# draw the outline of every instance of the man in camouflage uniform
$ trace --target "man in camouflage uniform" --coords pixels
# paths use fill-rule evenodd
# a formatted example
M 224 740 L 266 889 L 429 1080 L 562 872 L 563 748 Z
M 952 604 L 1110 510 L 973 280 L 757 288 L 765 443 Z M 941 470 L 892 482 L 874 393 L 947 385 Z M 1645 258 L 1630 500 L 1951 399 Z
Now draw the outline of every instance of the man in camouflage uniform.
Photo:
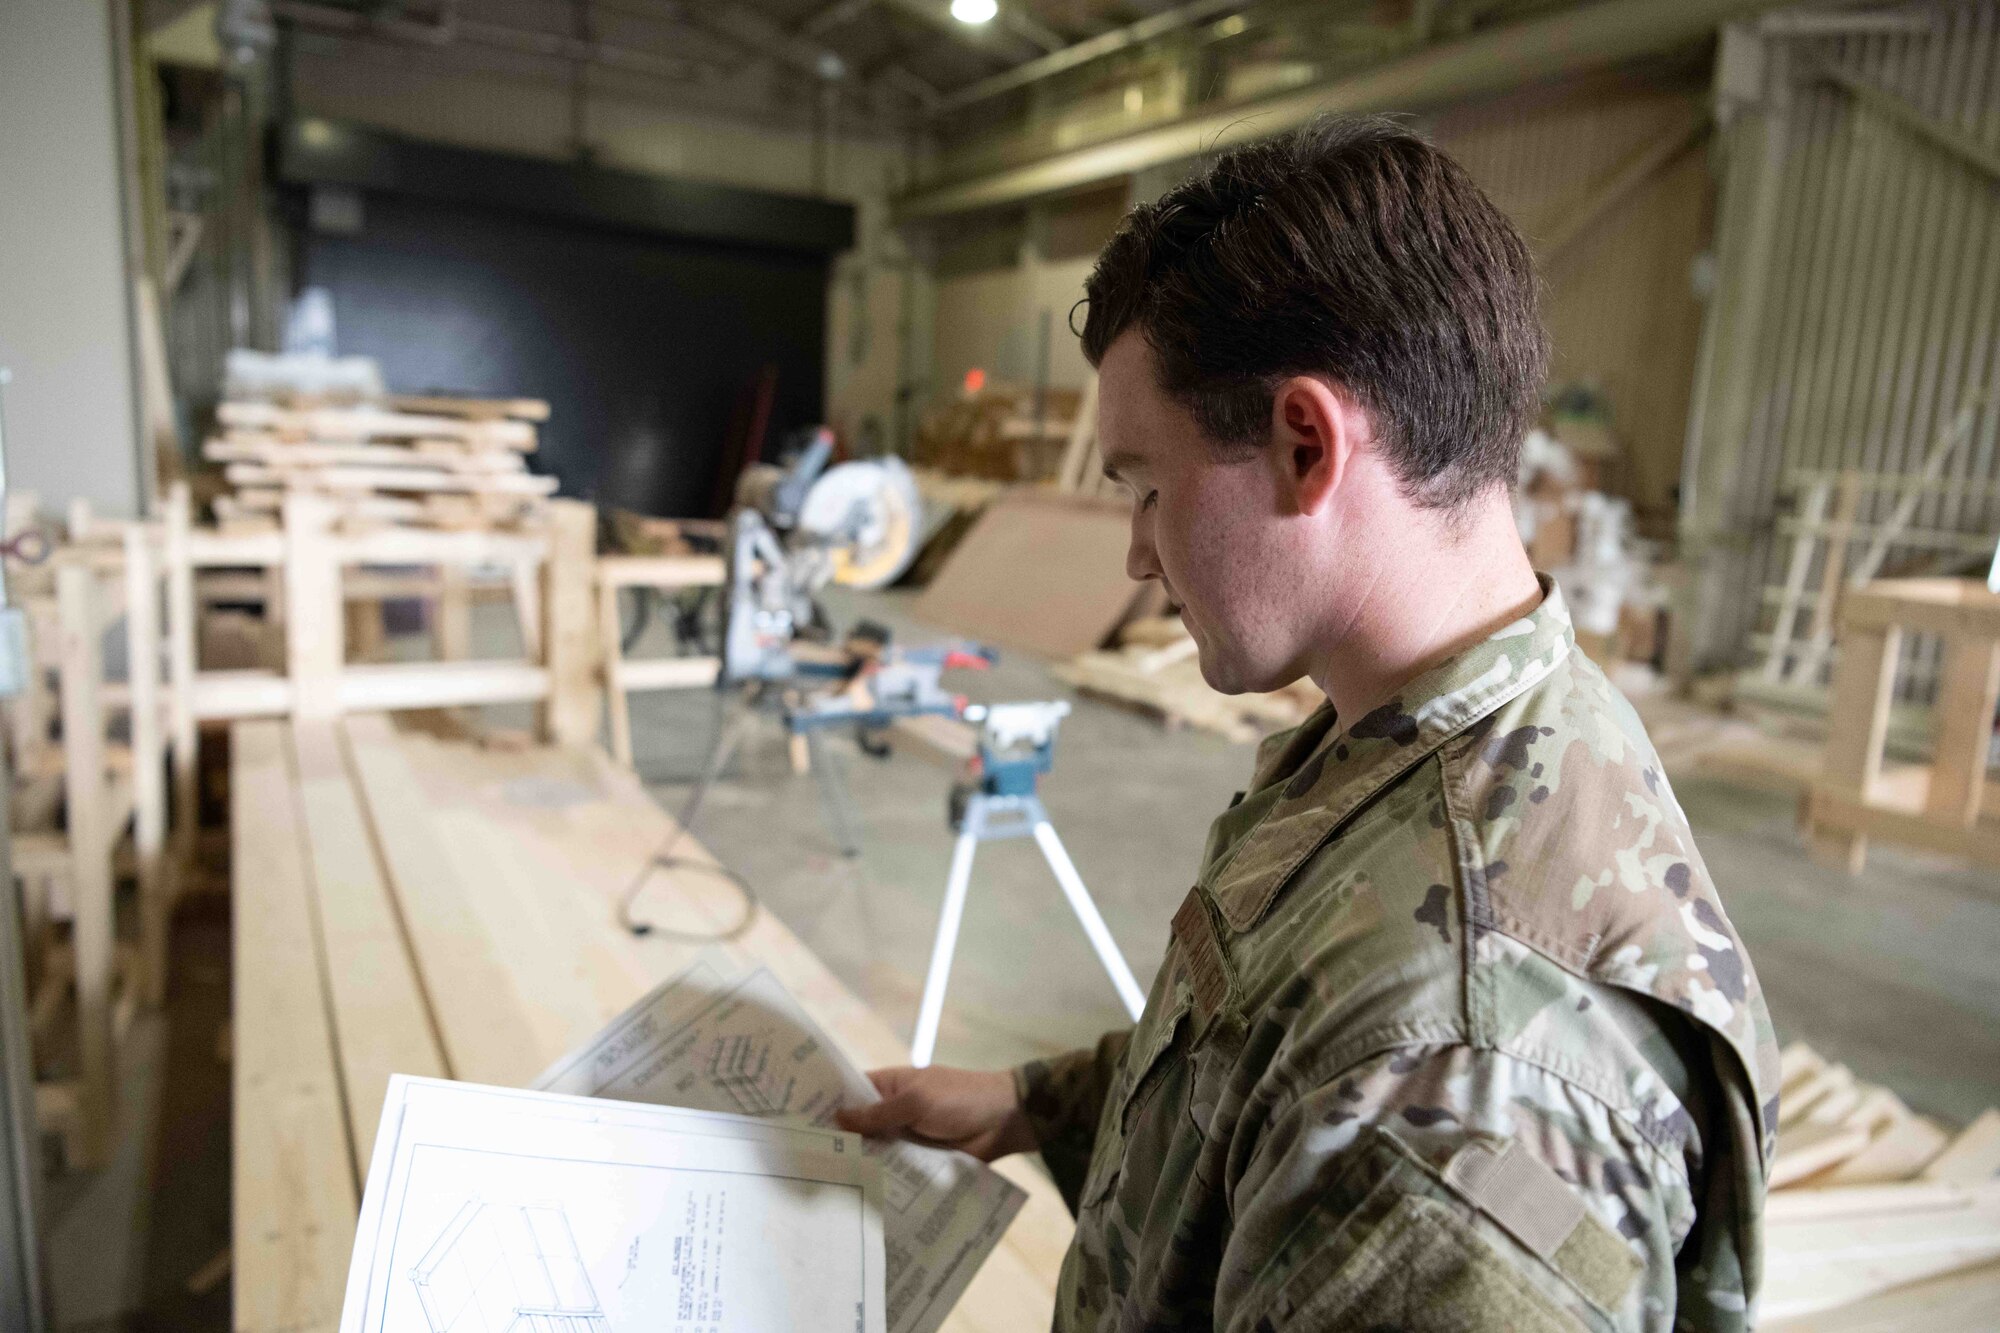
M 1762 1197 L 1775 1117 L 1776 1045 L 1755 978 L 1637 716 L 1576 645 L 1561 592 L 1527 567 L 1505 493 L 1546 360 L 1525 246 L 1449 159 L 1391 125 L 1340 121 L 1234 154 L 1129 218 L 1093 273 L 1084 347 L 1101 369 L 1103 451 L 1136 502 L 1131 572 L 1168 581 L 1217 689 L 1263 689 L 1308 672 L 1331 698 L 1306 724 L 1263 745 L 1250 788 L 1216 821 L 1141 1020 L 1088 1049 L 1000 1076 L 944 1069 L 878 1071 L 884 1101 L 850 1118 L 868 1132 L 908 1131 L 987 1156 L 1038 1148 L 1079 1221 L 1055 1303 L 1057 1329 L 1736 1330 L 1754 1323 Z

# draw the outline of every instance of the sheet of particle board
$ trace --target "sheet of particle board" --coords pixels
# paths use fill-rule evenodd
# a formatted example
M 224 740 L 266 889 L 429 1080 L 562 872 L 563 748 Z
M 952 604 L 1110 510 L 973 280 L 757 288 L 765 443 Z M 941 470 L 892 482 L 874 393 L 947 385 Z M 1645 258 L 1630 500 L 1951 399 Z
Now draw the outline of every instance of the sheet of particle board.
M 1067 658 L 1100 645 L 1155 585 L 1137 586 L 1124 574 L 1131 515 L 1123 503 L 1019 489 L 995 500 L 965 537 L 913 607 L 914 615 L 932 626 L 1002 647 L 1057 658 Z

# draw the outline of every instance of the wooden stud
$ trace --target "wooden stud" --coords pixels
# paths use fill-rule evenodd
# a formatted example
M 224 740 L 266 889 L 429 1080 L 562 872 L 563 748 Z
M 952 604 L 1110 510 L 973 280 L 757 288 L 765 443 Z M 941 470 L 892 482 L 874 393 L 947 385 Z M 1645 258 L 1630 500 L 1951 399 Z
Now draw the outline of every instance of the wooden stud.
M 635 766 L 628 700 L 623 672 L 623 632 L 619 602 L 619 585 L 601 577 L 598 586 L 598 617 L 611 754 L 617 762 L 629 768 Z
M 1865 804 L 1880 776 L 1902 630 L 1893 627 L 1885 630 L 1847 629 L 1834 677 L 1829 733 L 1821 785 Z M 1815 823 L 1810 843 L 1815 860 L 1859 874 L 1865 864 L 1867 840 L 1859 830 L 1825 827 Z
M 532 662 L 544 662 L 543 615 L 541 601 L 540 560 L 521 558 L 509 562 L 510 581 L 518 628 L 522 640 L 524 656 Z
M 1778 683 L 1784 679 L 1786 662 L 1796 629 L 1797 615 L 1814 549 L 1817 545 L 1832 489 L 1831 480 L 1823 478 L 1809 484 L 1803 504 L 1801 525 L 1795 535 L 1778 610 L 1775 616 L 1770 644 L 1762 673 L 1767 682 Z
M 1835 617 L 1846 581 L 1847 561 L 1864 486 L 1858 473 L 1850 470 L 1841 473 L 1833 523 L 1828 529 L 1819 595 L 1814 605 L 1811 625 L 1804 648 L 1792 664 L 1788 678 L 1795 683 L 1811 684 L 1832 640 Z
M 1996 708 L 2000 706 L 2000 639 L 1956 636 L 1946 641 L 1942 676 L 1935 702 L 1937 731 L 1925 814 L 1943 823 L 1969 830 L 1978 822 Z
M 447 661 L 463 661 L 471 656 L 471 592 L 468 568 L 464 564 L 452 563 L 439 567 L 439 593 L 434 605 L 435 623 L 434 628 L 436 652 L 439 659 Z
M 83 563 L 65 561 L 56 572 L 61 634 L 61 709 L 66 762 L 65 793 L 72 861 L 73 933 L 77 972 L 80 1078 L 77 1142 L 83 1165 L 96 1165 L 108 1154 L 112 1127 L 114 1067 L 112 1024 L 113 944 L 113 905 L 110 850 L 113 833 L 107 817 L 104 717 L 99 696 L 103 671 L 97 574 Z
M 549 558 L 545 566 L 545 635 L 550 677 L 550 695 L 543 714 L 544 737 L 560 745 L 587 745 L 596 741 L 599 731 L 598 645 L 594 588 L 594 559 L 597 517 L 593 506 L 579 501 L 559 500 L 550 504 L 551 533 Z
M 165 549 L 171 766 L 176 874 L 172 882 L 176 892 L 182 875 L 193 865 L 195 836 L 199 827 L 198 792 L 198 726 L 194 710 L 193 684 L 198 665 L 193 570 L 190 548 L 191 502 L 187 482 L 177 482 L 170 487 L 165 509 Z
M 285 560 L 282 571 L 286 602 L 286 673 L 290 680 L 292 716 L 302 719 L 331 717 L 339 711 L 338 684 L 345 657 L 340 566 L 328 540 L 333 506 L 322 497 L 295 493 L 286 497 L 284 514 Z
M 162 646 L 160 627 L 160 582 L 150 533 L 139 523 L 124 528 L 126 615 L 126 650 L 130 705 L 130 727 L 135 807 L 133 831 L 136 857 L 140 932 L 140 995 L 147 1008 L 158 1008 L 165 1000 L 170 920 L 166 850 L 167 794 L 165 783 L 166 752 L 160 685 Z

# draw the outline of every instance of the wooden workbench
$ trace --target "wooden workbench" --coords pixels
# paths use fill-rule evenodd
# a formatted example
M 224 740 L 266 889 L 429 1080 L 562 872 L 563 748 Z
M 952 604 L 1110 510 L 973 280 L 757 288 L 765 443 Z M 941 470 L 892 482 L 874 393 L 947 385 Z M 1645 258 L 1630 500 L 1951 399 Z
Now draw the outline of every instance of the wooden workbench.
M 240 721 L 231 728 L 234 952 L 234 1328 L 247 1333 L 336 1328 L 358 1203 L 387 1080 L 393 1071 L 519 1086 L 690 961 L 702 946 L 629 934 L 615 922 L 616 899 L 672 826 L 634 778 L 593 748 L 501 751 L 399 730 L 381 714 L 315 722 Z M 1047 1328 L 1071 1220 L 1052 1186 L 1019 1158 L 1000 1166 L 1030 1197 L 945 1328 L 980 1333 Z M 863 1068 L 906 1061 L 903 1043 L 778 921 L 763 912 L 723 953 L 768 967 Z M 741 909 L 733 889 L 713 875 L 662 876 L 643 910 L 660 924 L 712 929 L 731 923 Z M 676 854 L 706 856 L 690 839 Z

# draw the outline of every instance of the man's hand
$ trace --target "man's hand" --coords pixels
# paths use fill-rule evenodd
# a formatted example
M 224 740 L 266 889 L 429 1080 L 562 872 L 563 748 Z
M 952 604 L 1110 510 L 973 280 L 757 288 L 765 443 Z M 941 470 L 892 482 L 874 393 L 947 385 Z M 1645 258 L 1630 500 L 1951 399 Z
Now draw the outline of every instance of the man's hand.
M 893 1068 L 870 1071 L 868 1076 L 883 1100 L 870 1105 L 847 1108 L 836 1114 L 841 1128 L 873 1137 L 902 1135 L 920 1142 L 961 1150 L 986 1162 L 1038 1146 L 1017 1098 L 1013 1075 L 1005 1071 L 993 1072 L 931 1067 L 922 1069 Z

